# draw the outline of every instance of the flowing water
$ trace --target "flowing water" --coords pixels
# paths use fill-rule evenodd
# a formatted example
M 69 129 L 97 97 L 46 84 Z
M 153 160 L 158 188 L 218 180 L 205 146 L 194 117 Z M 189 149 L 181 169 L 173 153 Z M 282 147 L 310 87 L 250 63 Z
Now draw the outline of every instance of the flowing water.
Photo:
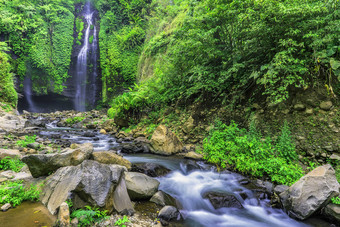
M 38 112 L 38 109 L 35 104 L 32 98 L 32 82 L 31 80 L 27 75 L 24 80 L 24 94 L 26 101 L 28 104 L 28 108 L 27 110 L 31 112 Z
M 270 208 L 268 200 L 259 200 L 253 191 L 243 186 L 239 183 L 244 177 L 238 174 L 230 172 L 217 173 L 213 167 L 203 162 L 195 162 L 191 160 L 186 160 L 173 157 L 167 157 L 148 154 L 123 155 L 132 163 L 155 163 L 163 166 L 171 170 L 169 174 L 165 176 L 157 178 L 160 182 L 159 189 L 164 191 L 176 198 L 182 204 L 181 214 L 184 218 L 184 225 L 192 227 L 214 226 L 218 227 L 237 226 L 274 227 L 283 226 L 330 226 L 328 223 L 322 222 L 318 224 L 319 220 L 313 220 L 307 224 L 296 221 L 290 218 L 280 209 Z M 115 138 L 108 135 L 102 135 L 98 131 L 88 130 L 76 130 L 69 128 L 59 128 L 55 126 L 56 122 L 48 125 L 48 129 L 41 131 L 41 135 L 49 137 L 60 135 L 59 139 L 69 140 L 73 143 L 81 143 L 90 142 L 94 144 L 95 151 L 112 149 L 116 150 L 120 147 Z M 231 208 L 222 207 L 224 208 L 215 209 L 208 199 L 204 198 L 204 194 L 208 192 L 218 192 L 232 195 L 242 203 L 243 209 Z
M 90 2 L 87 2 L 84 8 L 83 15 L 85 19 L 86 25 L 85 35 L 83 45 L 78 55 L 77 60 L 75 80 L 76 85 L 75 98 L 75 110 L 80 111 L 86 111 L 87 100 L 90 100 L 91 104 L 95 105 L 94 104 L 96 90 L 95 86 L 95 82 L 97 75 L 97 71 L 95 70 L 91 73 L 88 69 L 88 56 L 91 49 L 91 58 L 93 63 L 95 63 L 95 67 L 97 67 L 97 61 L 96 57 L 97 47 L 97 35 L 96 28 L 94 22 L 94 11 L 91 7 Z M 89 39 L 90 37 L 91 27 L 93 27 L 93 41 L 91 45 Z

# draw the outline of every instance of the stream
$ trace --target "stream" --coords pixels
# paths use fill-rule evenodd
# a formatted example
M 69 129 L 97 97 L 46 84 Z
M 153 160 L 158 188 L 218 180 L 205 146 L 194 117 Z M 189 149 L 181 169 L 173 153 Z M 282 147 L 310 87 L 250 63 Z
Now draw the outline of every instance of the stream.
M 303 223 L 290 218 L 280 209 L 270 208 L 268 200 L 259 200 L 253 191 L 243 186 L 239 183 L 244 177 L 238 174 L 227 171 L 220 173 L 216 172 L 214 167 L 202 162 L 195 162 L 191 160 L 148 154 L 132 154 L 127 155 L 123 154 L 132 164 L 137 163 L 155 163 L 164 166 L 172 171 L 165 176 L 156 178 L 160 181 L 159 189 L 169 194 L 175 198 L 181 203 L 182 207 L 180 211 L 184 219 L 185 226 L 195 227 L 212 226 L 257 226 L 261 227 L 268 226 L 278 227 L 295 226 L 331 226 L 331 225 L 315 218 Z M 40 131 L 41 136 L 49 138 L 53 141 L 56 137 L 61 140 L 67 140 L 73 143 L 93 143 L 95 151 L 104 150 L 118 150 L 119 154 L 119 144 L 113 136 L 101 134 L 95 130 L 81 130 L 69 128 L 60 128 L 56 126 L 57 121 L 46 125 L 46 129 Z M 220 192 L 235 196 L 242 203 L 243 209 L 225 207 L 217 209 L 214 208 L 208 199 L 204 198 L 204 194 L 208 192 Z

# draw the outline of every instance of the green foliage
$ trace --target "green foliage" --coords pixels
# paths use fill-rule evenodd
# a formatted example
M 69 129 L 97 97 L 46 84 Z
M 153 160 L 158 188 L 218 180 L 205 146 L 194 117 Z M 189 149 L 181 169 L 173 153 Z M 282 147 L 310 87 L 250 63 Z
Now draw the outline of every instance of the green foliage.
M 80 41 L 82 38 L 83 34 L 84 33 L 80 32 L 78 34 L 78 40 Z
M 92 208 L 89 206 L 85 206 L 86 209 L 81 209 L 73 211 L 71 215 L 71 219 L 76 218 L 80 221 L 79 222 L 78 226 L 92 226 L 96 223 L 100 222 L 108 218 L 107 211 L 100 211 L 99 208 Z
M 129 222 L 130 222 L 130 221 L 127 216 L 124 215 L 122 219 L 121 218 L 119 219 L 115 222 L 115 226 L 123 227 L 127 227 L 126 226 L 125 224 Z
M 17 206 L 18 205 L 22 202 L 26 200 L 34 201 L 38 201 L 41 192 L 37 187 L 32 185 L 28 188 L 24 188 L 22 181 L 18 181 L 14 182 L 7 181 L 7 182 L 0 183 L 0 204 L 10 203 L 13 207 Z
M 73 12 L 74 6 L 72 1 L 66 0 L 40 1 L 30 0 L 24 1 L 12 0 L 14 1 L 0 2 L 0 34 L 6 42 L 8 42 L 15 57 L 11 63 L 13 67 L 13 72 L 19 75 L 21 80 L 26 76 L 32 77 L 34 93 L 47 93 L 48 90 L 60 92 L 64 89 L 62 84 L 66 81 L 69 66 L 73 40 L 73 35 L 74 17 Z
M 338 197 L 333 197 L 331 200 L 332 203 L 335 204 L 340 205 L 340 198 Z
M 150 5 L 148 4 L 152 1 L 146 0 L 118 0 L 109 2 L 104 0 L 96 0 L 95 4 L 100 14 L 101 19 L 100 22 L 99 43 L 100 51 L 100 62 L 102 74 L 102 78 L 103 86 L 102 90 L 103 100 L 104 103 L 119 92 L 133 85 L 136 79 L 137 71 L 138 59 L 141 52 L 143 43 L 145 38 L 145 31 L 146 23 L 145 18 Z
M 14 87 L 14 85 L 12 69 L 11 64 L 10 66 L 8 55 L 1 51 L 9 50 L 8 49 L 7 44 L 3 42 L 0 42 L 0 102 L 4 102 L 5 104 L 10 106 L 14 108 L 17 106 L 17 101 L 18 97 Z
M 140 87 L 127 96 L 112 101 L 112 107 L 116 109 L 126 109 L 130 102 L 124 100 L 139 96 L 148 97 L 147 106 L 131 105 L 131 109 L 138 112 L 148 106 L 151 100 L 161 106 L 188 100 L 216 100 L 223 104 L 234 104 L 246 96 L 266 95 L 271 103 L 278 103 L 287 99 L 291 91 L 315 86 L 319 83 L 326 86 L 330 96 L 334 96 L 339 91 L 340 55 L 340 43 L 338 38 L 340 34 L 340 2 L 336 0 L 322 1 L 315 0 L 305 1 L 288 0 L 284 1 L 274 0 L 252 1 L 232 0 L 182 1 L 166 2 L 154 0 L 149 7 L 149 16 L 143 16 L 147 21 L 146 25 L 139 27 L 145 30 L 144 44 L 139 55 L 137 78 L 141 79 Z M 104 84 L 103 91 L 104 99 L 113 95 L 110 90 L 117 82 L 117 76 L 123 75 L 119 67 L 123 61 L 116 56 L 122 56 L 130 50 L 129 33 L 134 28 L 138 29 L 134 23 L 128 33 L 121 29 L 109 38 L 101 41 L 101 50 L 107 46 L 109 51 L 101 51 L 101 62 Z M 123 18 L 115 11 L 107 12 L 101 23 L 105 26 L 101 36 L 107 35 L 109 28 L 119 28 Z M 148 86 L 145 80 L 150 77 L 157 82 L 156 86 Z M 144 37 L 141 33 L 130 37 Z M 126 107 L 120 107 L 117 103 Z M 134 66 L 130 63 L 129 68 Z
M 76 32 L 79 33 L 83 31 L 84 29 L 84 23 L 82 19 L 78 17 L 78 19 L 77 17 L 75 22 L 76 26 Z
M 78 123 L 84 120 L 85 118 L 86 117 L 81 117 L 75 116 L 77 117 L 68 118 L 64 121 L 69 125 L 72 125 L 76 123 Z
M 92 34 L 89 38 L 89 43 L 92 44 L 93 42 L 93 40 L 94 38 Z
M 1 103 L 0 101 L 0 109 L 4 110 L 5 112 L 9 112 L 13 110 L 13 107 L 10 105 L 5 103 Z
M 31 135 L 25 135 L 25 139 L 21 140 L 19 140 L 17 141 L 17 145 L 18 145 L 22 147 L 27 147 L 27 145 L 35 142 L 37 136 L 35 135 L 29 136 Z
M 285 138 L 290 141 L 288 124 L 287 126 L 286 122 L 282 129 L 281 134 L 275 145 L 269 137 L 262 139 L 260 132 L 255 131 L 254 125 L 250 131 L 239 128 L 237 124 L 233 122 L 228 126 L 219 121 L 218 120 L 207 138 L 204 140 L 203 145 L 205 155 L 205 159 L 212 163 L 220 165 L 224 168 L 228 166 L 234 168 L 242 173 L 251 175 L 256 177 L 269 176 L 271 180 L 281 184 L 286 184 L 290 185 L 303 176 L 303 169 L 297 164 L 295 148 L 293 144 L 288 142 L 285 143 L 281 140 Z M 283 147 L 289 148 L 286 153 L 282 153 L 282 151 Z
M 4 157 L 6 158 L 1 159 L 0 162 L 0 170 L 11 170 L 15 172 L 19 172 L 25 164 L 18 158 Z
M 277 154 L 278 156 L 283 158 L 290 162 L 298 159 L 297 154 L 295 151 L 295 145 L 292 141 L 291 134 L 287 121 L 284 121 L 283 127 L 282 127 L 280 136 L 279 136 L 276 144 L 275 147 L 277 151 Z

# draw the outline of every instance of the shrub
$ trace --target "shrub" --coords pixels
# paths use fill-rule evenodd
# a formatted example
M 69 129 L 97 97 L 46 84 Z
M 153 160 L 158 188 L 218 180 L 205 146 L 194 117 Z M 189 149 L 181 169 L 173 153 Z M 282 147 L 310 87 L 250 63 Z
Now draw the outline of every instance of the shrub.
M 68 125 L 72 125 L 76 123 L 78 123 L 84 120 L 86 118 L 84 117 L 73 117 L 71 118 L 67 118 L 65 121 Z
M 72 220 L 73 218 L 77 218 L 79 221 L 78 227 L 79 226 L 93 226 L 95 223 L 100 222 L 108 218 L 107 211 L 100 211 L 99 208 L 92 208 L 89 206 L 85 206 L 86 209 L 79 209 L 72 212 L 71 216 Z
M 333 197 L 331 200 L 332 203 L 335 204 L 340 205 L 340 198 L 338 197 Z
M 126 226 L 125 224 L 129 222 L 130 222 L 130 221 L 127 216 L 124 215 L 122 219 L 121 218 L 119 219 L 115 222 L 115 226 L 123 227 L 127 227 Z
M 281 135 L 275 145 L 273 143 L 270 137 L 264 139 L 261 137 L 261 133 L 254 131 L 254 126 L 249 132 L 245 129 L 239 128 L 237 124 L 233 122 L 228 126 L 219 121 L 216 121 L 215 126 L 210 133 L 208 137 L 204 140 L 203 145 L 205 155 L 205 159 L 212 163 L 217 164 L 224 168 L 228 166 L 233 168 L 245 174 L 248 174 L 256 177 L 269 176 L 271 180 L 278 183 L 291 185 L 303 175 L 303 169 L 297 164 L 296 159 L 292 159 L 291 157 L 296 157 L 295 149 L 293 144 L 289 142 L 291 140 L 288 126 L 286 123 L 282 129 Z M 287 151 L 282 156 L 282 151 L 283 147 L 287 147 Z M 287 142 L 281 141 L 285 138 L 289 141 Z
M 1 159 L 0 162 L 0 170 L 12 170 L 18 173 L 25 164 L 18 158 L 4 157 L 6 158 Z
M 36 139 L 36 135 L 31 135 L 33 136 L 26 135 L 25 138 L 26 139 L 20 140 L 17 141 L 17 145 L 21 146 L 22 147 L 27 147 L 28 144 L 34 143 Z
M 22 181 L 11 182 L 7 181 L 8 182 L 1 183 L 0 186 L 0 204 L 10 203 L 13 207 L 17 206 L 18 205 L 22 202 L 26 200 L 34 201 L 38 201 L 40 194 L 41 191 L 35 186 L 31 185 L 29 188 L 25 188 L 22 182 Z

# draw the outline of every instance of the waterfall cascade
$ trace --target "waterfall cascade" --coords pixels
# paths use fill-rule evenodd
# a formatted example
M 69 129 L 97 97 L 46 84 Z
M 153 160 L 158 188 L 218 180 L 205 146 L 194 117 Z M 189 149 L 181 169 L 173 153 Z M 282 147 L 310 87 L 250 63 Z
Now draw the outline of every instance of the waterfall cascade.
M 30 78 L 31 77 L 26 76 L 24 80 L 24 98 L 25 98 L 28 105 L 28 109 L 27 110 L 31 112 L 38 112 L 38 110 L 32 98 L 32 82 Z
M 84 111 L 88 108 L 94 107 L 95 104 L 96 92 L 97 66 L 97 48 L 98 44 L 97 35 L 97 29 L 94 20 L 94 11 L 91 7 L 90 2 L 86 2 L 82 15 L 85 17 L 86 27 L 84 41 L 80 51 L 77 57 L 76 70 L 74 77 L 75 77 L 75 84 L 74 106 L 75 110 L 80 111 Z M 93 38 L 90 44 L 90 36 L 92 34 Z

